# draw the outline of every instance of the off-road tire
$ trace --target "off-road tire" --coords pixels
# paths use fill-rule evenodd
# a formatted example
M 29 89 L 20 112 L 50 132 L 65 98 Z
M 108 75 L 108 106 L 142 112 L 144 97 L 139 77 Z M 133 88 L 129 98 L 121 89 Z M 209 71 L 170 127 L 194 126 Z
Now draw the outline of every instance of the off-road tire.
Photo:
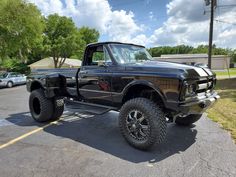
M 145 98 L 135 98 L 126 102 L 122 107 L 120 111 L 119 118 L 119 127 L 122 134 L 125 139 L 129 144 L 138 149 L 145 150 L 151 148 L 154 144 L 158 144 L 165 140 L 167 125 L 164 113 L 163 112 L 160 107 L 150 100 Z M 127 118 L 132 110 L 137 110 L 143 113 L 143 116 L 148 120 L 149 124 L 149 132 L 145 140 L 138 140 L 132 137 L 127 127 Z
M 54 108 L 53 101 L 50 99 L 46 98 L 44 93 L 42 89 L 38 89 L 33 91 L 32 91 L 29 98 L 29 106 L 32 117 L 35 121 L 40 122 L 44 122 L 52 120 L 52 117 L 54 113 Z
M 192 114 L 185 117 L 177 117 L 176 121 L 175 122 L 176 124 L 184 126 L 189 126 L 198 121 L 202 116 L 202 114 Z
M 60 118 L 64 111 L 64 100 L 62 99 L 56 99 L 58 98 L 54 99 L 53 106 L 54 104 L 54 112 L 51 119 L 54 120 L 58 120 Z
M 14 87 L 13 86 L 13 82 L 12 81 L 8 81 L 7 83 L 7 87 L 10 88 Z

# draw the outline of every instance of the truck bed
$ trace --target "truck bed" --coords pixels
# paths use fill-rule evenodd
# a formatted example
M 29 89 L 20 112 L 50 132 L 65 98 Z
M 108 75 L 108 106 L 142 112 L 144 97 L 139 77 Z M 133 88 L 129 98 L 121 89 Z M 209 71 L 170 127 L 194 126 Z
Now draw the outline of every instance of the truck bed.
M 65 76 L 67 78 L 71 78 L 75 77 L 78 70 L 77 68 L 57 68 L 55 69 L 38 69 L 32 70 L 31 74 L 49 75 L 50 74 L 59 74 Z
M 40 77 L 38 78 L 45 77 L 55 75 L 61 75 L 65 77 L 66 79 L 66 86 L 68 94 L 72 97 L 74 97 L 78 96 L 77 93 L 76 75 L 76 74 L 78 71 L 78 69 L 76 68 L 60 68 L 58 69 L 40 69 L 32 70 L 30 77 L 34 76 L 33 77 L 35 78 Z

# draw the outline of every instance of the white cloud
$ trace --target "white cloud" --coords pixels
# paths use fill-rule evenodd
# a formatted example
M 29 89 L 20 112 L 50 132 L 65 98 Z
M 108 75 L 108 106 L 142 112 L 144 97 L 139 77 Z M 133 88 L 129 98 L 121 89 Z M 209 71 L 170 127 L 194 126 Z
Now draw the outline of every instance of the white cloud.
M 166 12 L 168 17 L 161 27 L 153 31 L 153 33 L 149 36 L 145 35 L 145 31 L 150 31 L 151 28 L 147 25 L 141 25 L 136 23 L 134 19 L 135 15 L 132 11 L 118 10 L 114 11 L 107 0 L 27 0 L 36 4 L 45 16 L 54 13 L 67 16 L 72 17 L 78 27 L 85 26 L 96 28 L 102 34 L 108 36 L 109 40 L 127 42 L 131 42 L 149 46 L 170 45 L 175 45 L 182 44 L 196 46 L 200 44 L 208 44 L 209 22 L 209 13 L 203 16 L 204 9 L 209 11 L 209 7 L 205 7 L 204 0 L 171 0 L 166 6 Z M 214 42 L 217 46 L 224 47 L 236 48 L 236 26 L 230 24 L 215 22 L 214 35 Z M 231 8 L 221 8 L 220 10 L 216 10 L 215 19 L 232 23 L 236 23 L 236 8 Z M 235 0 L 225 0 L 220 2 L 225 5 L 235 4 Z M 154 13 L 150 11 L 148 15 L 149 20 L 154 21 L 159 20 L 155 18 Z M 146 0 L 145 3 L 150 3 L 150 0 Z
M 29 0 L 37 5 L 44 15 L 48 15 L 54 13 L 71 17 L 78 27 L 85 26 L 93 27 L 100 31 L 101 34 L 107 34 L 111 40 L 122 41 L 122 42 L 129 41 L 136 36 L 137 32 L 142 31 L 142 26 L 137 25 L 134 20 L 134 16 L 133 12 L 129 12 L 122 10 L 117 10 L 113 11 L 107 0 L 65 0 L 63 6 L 62 0 Z
M 109 24 L 108 25 L 107 32 L 112 39 L 117 41 L 118 40 L 126 42 L 131 40 L 131 38 L 136 32 L 141 31 L 141 28 L 135 23 L 133 19 L 134 15 L 132 12 L 127 12 L 123 10 L 119 11 L 113 11 L 111 14 L 111 20 Z
M 59 0 L 29 0 L 29 2 L 31 2 L 37 5 L 40 9 L 43 14 L 46 15 L 54 13 L 62 14 L 63 9 L 63 5 L 61 1 Z
M 151 10 L 149 13 L 149 19 L 152 20 L 153 20 L 154 16 L 153 12 Z
M 141 45 L 144 45 L 148 43 L 149 41 L 149 39 L 145 36 L 147 35 L 141 34 L 140 34 L 136 36 L 130 40 L 130 42 Z
M 150 45 L 176 45 L 180 44 L 191 45 L 195 46 L 201 44 L 208 44 L 209 24 L 209 12 L 207 15 L 203 15 L 204 7 L 204 1 L 180 0 L 173 0 L 167 4 L 167 12 L 168 18 L 166 22 L 164 22 L 163 26 L 155 30 L 153 34 L 149 38 Z M 215 22 L 214 31 L 214 43 L 218 46 L 223 47 L 227 47 L 236 48 L 236 31 L 235 26 L 229 24 L 219 23 Z M 226 10 L 216 10 L 216 15 L 215 19 L 220 19 L 223 21 L 227 21 L 236 23 L 235 16 L 236 18 L 236 8 L 231 7 Z M 223 3 L 226 4 L 234 4 L 233 0 L 224 0 Z M 220 17 L 218 13 L 218 12 L 220 12 Z

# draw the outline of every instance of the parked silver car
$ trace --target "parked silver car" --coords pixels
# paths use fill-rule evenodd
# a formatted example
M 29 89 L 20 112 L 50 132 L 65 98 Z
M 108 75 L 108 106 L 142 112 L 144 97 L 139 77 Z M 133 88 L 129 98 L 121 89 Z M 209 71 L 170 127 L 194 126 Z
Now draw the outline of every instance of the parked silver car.
M 25 84 L 26 82 L 26 76 L 23 74 L 18 73 L 14 72 L 3 72 L 5 73 L 0 73 L 0 87 L 6 87 L 10 88 L 14 86 L 14 85 L 18 85 Z

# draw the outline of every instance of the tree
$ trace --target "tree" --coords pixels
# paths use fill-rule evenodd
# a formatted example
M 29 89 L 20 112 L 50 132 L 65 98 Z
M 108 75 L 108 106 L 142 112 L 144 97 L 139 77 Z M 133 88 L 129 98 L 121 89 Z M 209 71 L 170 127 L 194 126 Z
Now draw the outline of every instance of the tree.
M 174 47 L 169 46 L 165 46 L 150 48 L 149 51 L 152 55 L 154 57 L 159 57 L 164 54 L 196 54 L 203 53 L 207 54 L 208 52 L 208 45 L 200 45 L 195 48 L 191 46 L 181 45 L 177 46 L 172 46 Z M 229 54 L 229 50 L 228 49 L 218 48 L 217 49 L 216 45 L 213 45 L 213 54 L 216 55 L 227 55 Z
M 99 33 L 96 29 L 92 29 L 88 27 L 81 27 L 79 30 L 79 32 L 81 35 L 83 41 L 85 41 L 86 45 L 90 43 L 97 42 L 99 38 Z
M 32 63 L 40 60 L 48 56 L 44 49 L 45 49 L 43 43 L 43 36 L 42 34 L 42 39 L 39 40 L 35 42 L 34 46 L 32 46 L 32 50 L 27 56 L 27 64 L 31 64 Z
M 203 53 L 207 54 L 208 52 L 208 45 L 200 45 L 198 46 L 191 51 L 190 53 L 196 54 Z
M 231 60 L 232 63 L 236 63 L 236 49 L 233 50 L 233 49 L 229 50 L 228 51 L 228 55 L 230 56 Z
M 46 28 L 44 34 L 44 46 L 45 50 L 48 54 L 49 55 L 53 57 L 54 63 L 55 68 L 60 68 L 64 63 L 66 59 L 70 57 L 70 56 L 78 51 L 80 47 L 83 47 L 85 42 L 82 39 L 72 19 L 64 16 L 60 16 L 57 14 L 52 14 L 54 15 L 49 15 L 47 19 L 46 20 Z
M 100 36 L 98 31 L 95 29 L 87 27 L 81 27 L 80 29 L 79 27 L 78 33 L 80 34 L 78 34 L 81 38 L 83 42 L 84 40 L 83 46 L 79 47 L 81 48 L 75 52 L 77 53 L 75 53 L 78 58 L 81 59 L 83 58 L 83 54 L 86 47 L 89 43 L 93 43 L 98 41 L 99 37 Z
M 165 46 L 150 48 L 149 50 L 152 55 L 153 56 L 155 57 L 159 57 L 164 54 L 183 54 L 191 52 L 193 49 L 193 47 L 184 45 L 178 45 L 180 46 L 175 46 L 173 47 L 169 46 Z
M 3 58 L 8 56 L 19 57 L 22 61 L 26 62 L 26 56 L 32 51 L 32 47 L 35 45 L 35 41 L 40 40 L 44 27 L 43 19 L 40 12 L 34 4 L 28 3 L 24 0 L 1 0 L 0 3 L 0 57 Z

